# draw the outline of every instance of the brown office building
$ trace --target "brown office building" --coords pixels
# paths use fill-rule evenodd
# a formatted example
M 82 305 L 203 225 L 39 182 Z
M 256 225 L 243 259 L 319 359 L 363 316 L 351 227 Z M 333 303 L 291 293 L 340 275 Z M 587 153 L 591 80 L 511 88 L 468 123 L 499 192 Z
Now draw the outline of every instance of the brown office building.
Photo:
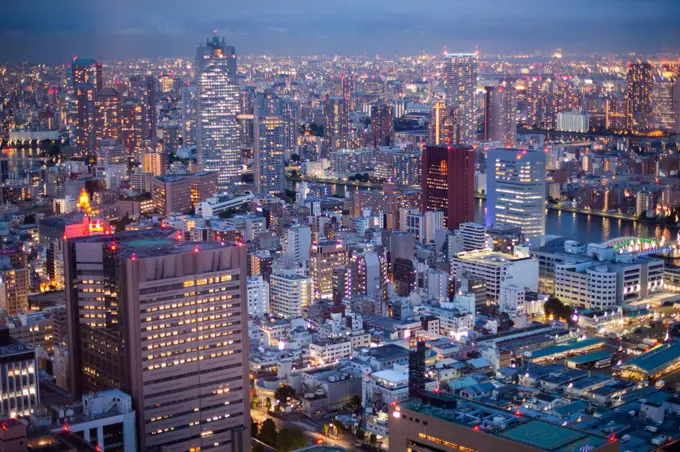
M 200 172 L 195 174 L 179 176 L 163 176 L 155 177 L 152 182 L 152 196 L 154 200 L 156 210 L 163 215 L 168 215 L 174 213 L 184 213 L 190 211 L 193 205 L 204 200 L 209 197 L 214 196 L 217 192 L 217 173 L 213 172 Z
M 474 174 L 475 152 L 473 148 L 429 145 L 423 151 L 422 162 L 423 166 L 422 173 L 423 184 L 422 189 L 423 212 L 432 211 L 442 211 L 444 215 L 444 226 L 450 230 L 456 230 L 461 223 L 474 222 Z
M 247 349 L 246 248 L 233 244 L 179 242 L 173 229 L 153 229 L 70 239 L 65 246 L 65 262 L 71 389 L 74 396 L 118 387 L 132 396 L 137 420 L 138 450 L 161 451 L 213 450 L 233 452 L 250 450 Z
M 606 437 L 537 420 L 524 415 L 453 397 L 447 397 L 446 401 L 434 400 L 424 403 L 415 400 L 411 400 L 389 408 L 389 452 L 430 452 L 449 451 L 474 452 L 573 452 L 586 449 L 591 452 L 618 452 L 619 444 L 615 437 Z

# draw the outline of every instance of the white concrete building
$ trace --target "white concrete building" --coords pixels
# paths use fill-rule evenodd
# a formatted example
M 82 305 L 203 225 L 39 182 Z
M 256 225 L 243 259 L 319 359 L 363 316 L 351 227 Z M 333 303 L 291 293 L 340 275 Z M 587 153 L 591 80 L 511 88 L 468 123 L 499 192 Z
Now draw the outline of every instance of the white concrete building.
M 348 337 L 346 338 L 322 339 L 313 341 L 309 346 L 309 351 L 310 359 L 318 364 L 322 364 L 332 362 L 336 360 L 350 356 L 352 352 L 352 340 Z
M 290 227 L 287 232 L 284 251 L 285 256 L 289 265 L 297 265 L 305 263 L 309 261 L 310 250 L 311 246 L 311 227 L 297 224 Z
M 443 271 L 429 268 L 427 272 L 427 292 L 430 300 L 437 300 L 437 302 L 446 302 L 449 298 L 449 275 Z
M 444 228 L 444 219 L 443 212 L 439 211 L 429 211 L 424 213 L 410 213 L 406 215 L 406 232 L 411 232 L 416 240 L 423 244 L 429 243 L 430 241 L 434 240 L 436 231 Z
M 261 317 L 269 314 L 270 310 L 270 287 L 261 274 L 257 276 L 248 277 L 247 286 L 248 308 L 248 315 L 252 317 Z
M 482 279 L 486 282 L 487 300 L 498 301 L 500 298 L 501 282 L 511 276 L 517 286 L 526 287 L 533 291 L 538 291 L 538 261 L 531 257 L 518 257 L 489 250 L 483 250 L 460 253 L 453 258 L 451 262 L 452 275 L 458 276 L 467 271 L 470 276 Z
M 577 110 L 568 111 L 557 113 L 557 130 L 559 131 L 581 133 L 585 133 L 589 131 L 589 115 L 584 112 Z
M 462 238 L 464 251 L 480 250 L 488 247 L 488 239 L 486 233 L 486 227 L 480 224 L 471 222 L 461 223 L 457 232 L 461 235 Z
M 312 303 L 312 278 L 295 274 L 273 274 L 270 279 L 270 310 L 272 314 L 285 318 L 292 318 L 301 317 L 302 313 L 302 309 Z

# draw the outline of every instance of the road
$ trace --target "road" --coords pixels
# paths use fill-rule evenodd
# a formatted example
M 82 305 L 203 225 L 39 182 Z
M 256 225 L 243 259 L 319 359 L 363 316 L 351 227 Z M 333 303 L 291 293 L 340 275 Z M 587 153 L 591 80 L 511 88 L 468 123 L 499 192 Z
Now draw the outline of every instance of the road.
M 300 429 L 308 439 L 310 444 L 315 444 L 319 439 L 323 440 L 325 444 L 336 445 L 343 447 L 351 451 L 359 451 L 362 449 L 354 448 L 351 436 L 343 438 L 335 439 L 326 437 L 321 433 L 313 430 L 311 426 L 303 422 L 292 422 L 271 416 L 260 411 L 251 409 L 251 417 L 253 421 L 263 422 L 264 420 L 269 418 L 273 420 L 279 430 L 283 428 L 294 429 Z

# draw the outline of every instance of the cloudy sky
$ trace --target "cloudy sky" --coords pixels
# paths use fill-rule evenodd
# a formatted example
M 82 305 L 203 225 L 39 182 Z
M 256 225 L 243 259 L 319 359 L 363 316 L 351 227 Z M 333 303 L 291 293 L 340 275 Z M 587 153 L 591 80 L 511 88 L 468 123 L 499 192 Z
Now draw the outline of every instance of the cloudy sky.
M 438 52 L 446 45 L 451 51 L 466 51 L 477 45 L 481 51 L 550 51 L 559 46 L 566 52 L 598 52 L 621 51 L 656 52 L 680 51 L 680 0 L 307 0 L 3 0 L 3 26 L 0 30 L 0 60 L 62 61 L 74 54 L 102 59 L 153 56 L 193 56 L 197 44 L 215 29 L 237 47 L 238 54 L 257 53 L 308 55 L 316 52 L 351 54 L 364 53 L 411 54 L 423 51 Z

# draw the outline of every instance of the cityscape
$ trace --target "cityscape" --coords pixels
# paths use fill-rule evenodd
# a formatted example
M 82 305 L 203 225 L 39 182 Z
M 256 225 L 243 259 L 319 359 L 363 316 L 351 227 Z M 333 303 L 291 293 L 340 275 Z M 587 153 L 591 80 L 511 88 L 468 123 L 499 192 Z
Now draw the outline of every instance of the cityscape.
M 350 20 L 340 32 L 310 5 L 309 48 L 291 46 L 306 11 L 296 0 L 289 5 L 296 16 L 265 17 L 247 34 L 237 26 L 201 29 L 202 41 L 173 47 L 184 35 L 173 31 L 162 49 L 127 44 L 153 40 L 136 28 L 107 50 L 98 31 L 83 44 L 74 19 L 65 22 L 68 33 L 14 21 L 0 41 L 0 101 L 0 451 L 245 452 L 451 452 L 643 452 L 680 450 L 680 52 L 678 32 L 656 30 L 640 35 L 650 16 L 633 0 L 627 13 L 592 9 L 592 15 L 633 24 L 629 31 L 607 24 L 612 35 L 594 43 L 585 24 L 582 39 L 555 34 L 507 37 L 514 50 L 499 50 L 503 38 L 432 40 L 425 31 L 405 39 L 388 13 L 375 35 Z M 96 26 L 113 19 L 78 12 L 75 17 Z M 279 52 L 260 51 L 273 34 L 280 34 Z M 425 50 L 411 52 L 403 40 L 430 41 Z M 343 52 L 333 50 L 366 39 L 366 47 Z M 396 1 L 392 8 L 408 17 L 409 8 Z M 169 10 L 164 30 L 177 23 Z M 121 14 L 116 25 L 124 28 L 129 15 Z M 155 11 L 145 24 L 162 22 Z M 536 17 L 551 10 L 536 6 Z M 316 35 L 327 24 L 325 39 Z

